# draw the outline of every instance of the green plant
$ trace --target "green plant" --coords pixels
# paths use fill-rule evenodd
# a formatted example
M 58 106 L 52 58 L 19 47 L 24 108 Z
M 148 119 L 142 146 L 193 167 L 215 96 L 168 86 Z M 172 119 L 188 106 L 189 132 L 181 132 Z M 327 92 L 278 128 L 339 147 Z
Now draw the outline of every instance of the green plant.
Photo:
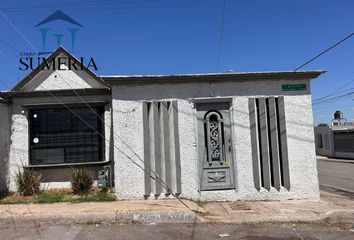
M 87 194 L 90 190 L 92 188 L 93 182 L 93 178 L 91 172 L 88 168 L 75 168 L 72 170 L 71 179 L 70 177 L 72 191 L 76 194 L 81 194 L 79 195 Z
M 42 175 L 37 171 L 30 169 L 26 168 L 21 171 L 20 168 L 15 174 L 15 180 L 17 188 L 17 190 L 21 196 L 31 196 L 36 194 L 39 192 L 40 184 L 42 180 Z
M 116 197 L 113 195 L 109 194 L 109 193 L 104 191 L 100 191 L 92 195 L 84 195 L 79 198 L 72 199 L 71 202 L 72 203 L 89 202 L 103 202 L 116 201 Z
M 64 192 L 48 193 L 50 192 L 41 192 L 38 196 L 38 197 L 35 202 L 38 203 L 51 203 L 62 202 L 64 199 L 66 195 L 66 193 Z

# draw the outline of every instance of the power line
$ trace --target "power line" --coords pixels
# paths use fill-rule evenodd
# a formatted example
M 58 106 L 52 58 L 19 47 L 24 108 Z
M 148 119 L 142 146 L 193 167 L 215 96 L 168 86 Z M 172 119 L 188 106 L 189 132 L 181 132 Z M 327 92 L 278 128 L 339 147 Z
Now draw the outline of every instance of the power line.
M 303 64 L 296 68 L 294 71 L 296 71 L 302 68 L 308 64 L 315 60 L 324 54 L 336 47 L 353 36 L 354 34 L 354 32 L 350 34 L 344 38 L 334 44 L 320 53 L 314 57 L 307 61 Z
M 157 173 L 149 167 L 149 172 L 142 166 L 134 161 L 133 159 L 122 150 L 120 149 L 113 143 L 113 147 L 116 149 L 129 159 L 130 161 L 141 169 L 146 173 L 159 184 L 164 188 L 186 207 L 189 208 L 172 190 L 167 184 L 162 181 Z M 55 99 L 67 109 L 71 112 L 87 125 L 89 127 L 92 129 L 104 139 L 106 144 L 107 140 L 109 144 L 109 141 L 103 134 L 98 131 L 85 120 L 75 112 L 66 105 L 63 101 L 58 98 L 52 93 L 47 89 L 40 85 L 40 87 L 50 94 L 51 97 Z M 69 86 L 82 101 L 88 106 L 89 106 L 90 110 L 97 114 L 81 96 L 69 85 Z M 132 148 L 119 137 L 120 140 L 125 143 L 125 144 L 138 158 L 143 164 L 144 162 L 135 152 Z M 4 16 L 8 19 L 9 24 L 19 31 L 17 31 L 20 35 L 22 38 L 27 39 L 21 33 L 15 25 L 11 24 L 11 22 L 6 16 L 7 15 L 2 15 Z M 61 75 L 57 72 L 60 77 L 68 84 Z M 112 132 L 117 136 L 119 136 L 113 130 Z M 29 75 L 30 79 L 32 79 L 31 75 L 30 77 Z M 100 117 L 103 121 L 105 123 L 103 119 Z M 153 172 L 154 176 L 151 174 Z M 37 51 L 35 48 L 33 49 Z M 113 111 L 113 107 L 112 105 L 112 109 Z
M 27 43 L 29 45 L 36 51 L 38 50 L 30 43 L 30 42 L 22 33 L 8 17 L 3 13 L 4 12 L 0 10 L 0 13 L 5 19 L 18 33 Z
M 129 4 L 124 7 L 114 7 L 117 5 L 109 6 L 105 5 L 97 6 L 82 3 L 82 4 L 77 6 L 73 6 L 71 3 L 63 6 L 62 7 L 58 6 L 49 6 L 45 8 L 28 8 L 30 9 L 23 8 L 15 9 L 15 8 L 7 10 L 3 8 L 2 10 L 6 10 L 8 12 L 35 12 L 47 11 L 51 9 L 58 8 L 60 7 L 60 9 L 65 10 L 81 10 L 79 11 L 91 10 L 95 11 L 102 10 L 119 10 L 140 9 L 149 8 L 172 7 L 195 6 L 197 5 L 216 4 L 218 0 L 209 0 L 211 1 L 187 2 L 184 3 L 178 2 L 172 4 L 160 3 L 153 5 L 140 5 L 140 6 L 135 4 L 136 6 L 133 4 L 129 6 Z M 151 0 L 154 1 L 162 1 L 160 0 Z M 144 2 L 142 1 L 135 1 L 138 2 Z
M 0 43 L 1 42 L 9 48 L 17 52 L 18 53 L 20 53 L 20 50 L 19 50 L 11 44 L 6 41 L 2 39 L 0 39 Z
M 325 100 L 329 97 L 332 97 L 338 94 L 349 91 L 353 89 L 354 89 L 353 87 L 351 88 L 350 88 L 340 91 L 335 92 L 327 95 L 323 97 L 321 97 L 317 99 L 313 100 L 313 102 L 317 102 L 320 101 Z
M 226 0 L 223 0 L 222 10 L 221 17 L 221 27 L 220 34 L 219 47 L 217 63 L 217 72 L 219 72 L 220 63 L 222 51 L 224 38 L 224 32 L 225 16 Z
M 354 91 L 352 91 L 352 92 L 344 94 L 330 98 L 322 100 L 324 101 L 320 101 L 318 102 L 312 104 L 315 105 L 316 105 L 329 102 L 333 102 L 337 100 L 338 99 L 349 96 L 353 94 L 354 94 Z M 353 87 L 352 89 L 354 89 Z
M 114 144 L 112 146 L 126 157 L 135 165 L 145 172 L 146 173 L 154 180 L 160 185 L 167 190 L 167 192 L 171 194 L 186 207 L 189 208 L 189 206 L 180 199 L 165 182 L 161 180 L 160 176 L 154 171 L 150 168 L 147 170 L 142 166 L 135 161 L 127 154 L 122 150 L 119 148 Z M 93 130 L 100 136 L 104 139 L 105 143 L 108 142 L 108 146 L 109 145 L 109 139 L 108 139 L 94 127 L 91 125 L 84 119 L 74 111 L 65 103 L 60 99 L 54 95 L 51 91 L 40 85 L 41 88 L 45 91 L 49 93 L 49 95 L 62 105 L 67 109 L 85 124 L 90 128 Z M 69 86 L 75 93 L 89 108 L 92 111 L 97 115 L 97 112 L 93 110 L 91 106 L 78 94 L 76 90 L 74 90 L 69 84 Z M 120 137 L 119 138 L 134 154 L 135 155 L 139 157 L 138 159 L 144 163 L 144 162 L 127 143 Z M 103 119 L 99 116 L 105 125 L 106 124 Z M 112 132 L 116 135 L 114 136 L 119 136 L 113 131 Z M 61 76 L 60 77 L 68 84 Z M 55 72 L 59 75 L 60 75 L 57 71 Z M 31 75 L 29 79 L 32 79 Z M 0 79 L 1 83 L 3 79 Z
M 116 1 L 118 0 L 100 0 L 102 1 L 96 0 L 88 0 L 86 1 L 69 1 L 53 3 L 38 4 L 34 4 L 22 6 L 14 7 L 6 7 L 0 8 L 2 10 L 8 11 L 15 10 L 25 10 L 42 9 L 58 7 L 64 7 L 68 6 L 69 3 L 71 5 L 69 6 L 74 6 L 78 5 L 78 7 L 84 7 L 91 6 L 104 5 L 111 4 L 115 5 L 117 4 L 148 3 L 146 2 L 148 1 L 140 0 L 129 0 L 123 1 L 125 0 Z M 148 2 L 159 2 L 164 1 L 166 0 L 149 0 Z
M 331 96 L 337 94 L 341 92 L 337 92 L 340 90 L 351 84 L 353 81 L 354 83 L 354 79 L 351 80 L 343 85 L 343 86 L 340 87 L 331 93 L 322 97 L 316 99 L 313 101 L 317 101 Z

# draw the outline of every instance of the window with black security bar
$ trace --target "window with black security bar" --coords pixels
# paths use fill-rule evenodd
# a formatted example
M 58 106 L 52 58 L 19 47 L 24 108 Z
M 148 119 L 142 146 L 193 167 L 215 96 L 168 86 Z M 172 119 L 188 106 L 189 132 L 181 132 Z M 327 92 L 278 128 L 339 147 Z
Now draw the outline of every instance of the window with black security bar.
M 103 107 L 90 107 L 99 115 L 97 116 L 89 107 L 76 107 L 70 109 L 78 115 L 77 116 L 69 110 L 65 108 L 37 109 L 33 109 L 29 111 L 30 139 L 30 165 L 37 165 L 66 164 L 99 162 L 104 160 L 104 138 L 100 134 L 104 135 L 103 118 L 104 120 L 104 111 Z M 81 118 L 89 124 L 84 123 L 80 118 Z M 94 128 L 93 130 L 90 126 Z

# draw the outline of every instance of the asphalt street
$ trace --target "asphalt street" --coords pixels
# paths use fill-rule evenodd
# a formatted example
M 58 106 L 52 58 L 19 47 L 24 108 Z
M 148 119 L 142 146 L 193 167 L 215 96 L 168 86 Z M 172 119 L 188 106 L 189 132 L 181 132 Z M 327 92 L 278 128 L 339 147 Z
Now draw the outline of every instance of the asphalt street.
M 317 240 L 338 239 L 345 240 L 354 239 L 354 234 L 349 227 L 338 226 L 314 225 L 280 224 L 282 225 L 251 225 L 247 224 L 239 225 L 215 224 L 156 224 L 152 225 L 138 224 L 112 225 L 87 224 L 83 225 L 68 225 L 49 223 L 37 223 L 34 221 L 31 223 L 8 223 L 0 224 L 0 240 L 9 240 L 14 239 L 19 240 L 23 239 L 30 240 L 38 239 L 43 240 L 96 240 L 103 239 L 107 240 L 126 239 L 143 240 L 150 239 L 158 240 L 167 239 L 178 239 L 209 240 L 213 239 L 272 240 L 299 240 L 304 239 Z M 223 237 L 218 236 L 223 233 Z
M 320 160 L 318 158 L 317 162 L 319 181 L 322 188 L 322 186 L 341 189 L 342 190 L 346 190 L 354 193 L 354 159 L 353 163 L 335 162 L 336 161 Z

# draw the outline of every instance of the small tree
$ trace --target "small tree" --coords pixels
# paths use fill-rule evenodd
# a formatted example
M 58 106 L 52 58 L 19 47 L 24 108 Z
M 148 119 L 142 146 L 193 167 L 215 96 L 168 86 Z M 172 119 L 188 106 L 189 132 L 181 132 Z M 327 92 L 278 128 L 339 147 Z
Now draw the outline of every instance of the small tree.
M 81 194 L 79 195 L 87 194 L 90 190 L 92 188 L 93 182 L 93 178 L 91 172 L 88 168 L 75 168 L 72 170 L 71 179 L 71 185 L 72 191 L 76 194 Z
M 17 188 L 17 190 L 21 196 L 30 196 L 34 195 L 38 193 L 40 189 L 40 184 L 42 180 L 42 176 L 40 172 L 31 169 L 25 168 L 21 171 L 19 168 L 18 170 L 15 174 L 15 180 Z

